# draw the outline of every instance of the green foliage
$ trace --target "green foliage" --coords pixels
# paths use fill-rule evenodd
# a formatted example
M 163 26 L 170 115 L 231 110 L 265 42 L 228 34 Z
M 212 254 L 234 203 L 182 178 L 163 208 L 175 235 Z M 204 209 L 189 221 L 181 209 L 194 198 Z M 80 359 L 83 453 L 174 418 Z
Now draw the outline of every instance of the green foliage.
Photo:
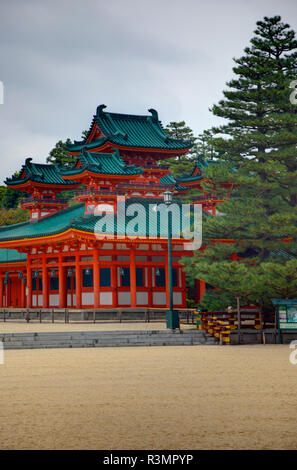
M 166 160 L 165 164 L 170 166 L 170 168 L 175 177 L 181 177 L 190 173 L 193 169 L 196 156 L 195 149 L 190 149 L 188 154 L 175 157 Z M 176 139 L 187 140 L 191 140 L 194 145 L 197 138 L 194 137 L 192 129 L 186 125 L 185 121 L 180 122 L 171 122 L 166 126 L 165 130 L 169 136 Z
M 69 155 L 68 151 L 64 148 L 66 144 L 70 144 L 72 143 L 70 139 L 67 139 L 66 142 L 60 141 L 57 142 L 55 146 L 50 152 L 48 157 L 47 158 L 47 162 L 55 165 L 62 166 L 72 166 L 76 160 L 76 157 Z
M 55 146 L 50 152 L 48 157 L 47 158 L 47 162 L 59 166 L 73 166 L 76 160 L 76 157 L 69 154 L 65 147 L 68 144 L 72 144 L 72 143 L 71 139 L 67 138 L 65 142 L 61 141 L 61 140 L 57 142 Z M 84 139 L 86 138 L 88 134 L 88 130 L 84 130 L 82 133 L 81 138 Z
M 12 225 L 18 223 L 23 222 L 29 219 L 29 212 L 21 209 L 19 208 L 13 209 L 9 209 L 1 208 L 0 211 L 0 226 L 8 225 Z
M 206 249 L 187 261 L 189 274 L 218 287 L 205 295 L 204 302 L 209 308 L 222 308 L 235 303 L 235 296 L 240 296 L 244 302 L 248 301 L 269 306 L 271 297 L 297 297 L 297 284 L 290 276 L 297 277 L 296 261 L 292 259 L 297 252 L 297 150 L 297 107 L 289 103 L 290 81 L 297 76 L 297 43 L 294 32 L 277 16 L 259 21 L 250 46 L 245 49 L 243 58 L 235 59 L 235 78 L 228 83 L 228 89 L 224 93 L 225 98 L 212 108 L 213 113 L 228 120 L 226 124 L 213 129 L 215 136 L 211 139 L 217 156 L 220 160 L 220 164 L 211 165 L 203 174 L 216 185 L 216 192 L 227 201 L 218 207 L 222 216 L 208 217 L 203 227 Z M 233 243 L 214 243 L 216 239 L 233 240 Z M 236 252 L 241 261 L 233 261 L 232 256 Z M 221 186 L 227 182 L 231 184 L 229 188 Z M 208 185 L 203 184 L 205 191 Z M 289 238 L 291 243 L 285 243 Z M 228 191 L 231 197 L 227 198 Z
M 17 207 L 19 203 L 20 200 L 23 196 L 21 192 L 7 187 L 3 190 L 1 190 L 1 206 L 5 208 L 6 209 L 12 209 Z

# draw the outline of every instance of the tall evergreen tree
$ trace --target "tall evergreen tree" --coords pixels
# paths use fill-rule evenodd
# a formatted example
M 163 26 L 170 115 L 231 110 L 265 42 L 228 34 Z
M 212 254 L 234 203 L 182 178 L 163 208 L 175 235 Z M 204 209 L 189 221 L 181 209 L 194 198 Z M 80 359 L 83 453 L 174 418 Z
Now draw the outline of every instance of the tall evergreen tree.
M 188 154 L 176 157 L 167 160 L 163 163 L 169 166 L 175 177 L 181 177 L 186 174 L 188 174 L 192 171 L 194 163 L 196 156 L 196 150 L 195 145 L 196 139 L 191 128 L 186 125 L 185 121 L 181 121 L 179 122 L 170 122 L 165 128 L 165 130 L 170 137 L 177 139 L 186 140 L 190 140 L 194 145 L 190 150 Z
M 73 165 L 76 159 L 76 157 L 74 157 L 68 153 L 68 152 L 65 148 L 66 144 L 70 144 L 72 143 L 70 139 L 68 138 L 65 142 L 61 141 L 61 140 L 57 142 L 55 146 L 50 152 L 48 157 L 47 158 L 47 162 L 58 166 Z
M 71 139 L 67 138 L 65 142 L 61 141 L 61 140 L 57 142 L 55 146 L 50 152 L 48 157 L 47 158 L 47 162 L 55 165 L 62 166 L 71 166 L 75 163 L 76 159 L 76 157 L 69 154 L 65 147 L 66 147 L 66 144 L 70 144 L 72 143 Z M 88 130 L 84 130 L 82 133 L 81 138 L 84 139 L 86 138 L 88 134 Z
M 254 37 L 241 58 L 235 60 L 235 78 L 228 83 L 228 90 L 224 91 L 224 99 L 211 109 L 216 116 L 227 119 L 227 123 L 212 130 L 217 136 L 213 142 L 220 155 L 220 163 L 210 166 L 206 174 L 216 185 L 216 189 L 227 201 L 218 207 L 223 216 L 209 217 L 203 226 L 206 249 L 185 262 L 190 275 L 204 280 L 217 288 L 205 295 L 204 302 L 209 307 L 224 307 L 235 302 L 235 296 L 239 295 L 243 300 L 260 304 L 269 304 L 269 298 L 278 296 L 297 297 L 297 285 L 291 282 L 292 271 L 297 276 L 297 148 L 297 106 L 290 103 L 290 82 L 297 76 L 297 42 L 294 31 L 277 16 L 258 21 Z M 227 190 L 221 184 L 227 182 L 233 185 L 231 197 L 227 200 Z M 228 239 L 230 243 L 215 243 L 215 239 Z M 234 255 L 240 260 L 236 262 Z

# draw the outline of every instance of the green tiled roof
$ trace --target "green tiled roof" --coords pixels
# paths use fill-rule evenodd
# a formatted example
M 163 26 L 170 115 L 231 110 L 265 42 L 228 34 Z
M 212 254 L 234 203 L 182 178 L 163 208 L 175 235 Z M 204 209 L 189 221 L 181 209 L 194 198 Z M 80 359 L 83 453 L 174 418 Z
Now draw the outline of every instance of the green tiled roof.
M 101 105 L 97 107 L 97 111 L 93 118 L 88 135 L 83 141 L 74 141 L 74 144 L 69 144 L 66 148 L 70 151 L 74 152 L 79 151 L 84 147 L 89 150 L 102 145 L 107 141 L 119 145 L 127 147 L 137 147 L 167 150 L 185 150 L 193 146 L 191 141 L 180 140 L 169 137 L 158 118 L 158 112 L 152 109 L 148 110 L 152 115 L 133 115 L 104 112 L 105 105 Z M 86 142 L 93 126 L 95 122 L 102 132 L 104 136 L 89 143 Z
M 93 153 L 86 151 L 84 148 L 79 155 L 73 168 L 67 169 L 60 169 L 60 175 L 78 175 L 82 173 L 86 170 L 99 174 L 118 175 L 135 175 L 143 173 L 143 170 L 141 168 L 134 165 L 129 165 L 124 162 L 118 152 L 116 151 L 113 153 Z M 80 162 L 81 166 L 78 166 Z
M 25 222 L 20 224 L 3 227 L 0 228 L 0 241 L 7 241 L 18 240 L 26 238 L 33 238 L 50 236 L 56 234 L 62 233 L 68 229 L 71 228 L 93 233 L 100 222 L 101 216 L 89 215 L 84 215 L 85 209 L 84 203 L 69 208 L 47 217 L 36 222 Z M 156 204 L 162 204 L 161 199 L 145 198 L 132 198 L 125 201 L 126 207 L 137 203 L 141 203 L 146 216 L 140 215 L 137 235 L 141 237 L 149 235 L 149 219 Z M 123 222 L 119 219 L 115 213 L 115 233 L 124 233 Z M 177 222 L 173 216 L 173 233 L 180 231 L 182 222 L 180 210 L 180 216 Z M 137 215 L 133 213 L 133 216 L 126 216 L 126 228 L 130 222 Z M 113 234 L 111 225 L 104 230 L 103 234 Z M 158 221 L 157 228 L 158 236 L 160 233 L 160 221 Z M 181 202 L 173 201 L 180 206 Z
M 162 177 L 159 181 L 161 185 L 175 184 L 176 182 L 176 180 L 173 174 L 171 173 Z
M 44 236 L 49 236 L 64 231 L 66 228 L 71 226 L 72 219 L 74 219 L 84 214 L 85 209 L 84 204 L 79 204 L 60 211 L 37 221 L 31 222 L 29 221 L 14 225 L 0 227 L 0 241 L 28 238 L 34 238 Z
M 171 173 L 162 177 L 159 181 L 161 185 L 167 185 L 172 184 L 176 185 L 174 186 L 177 191 L 189 190 L 189 187 L 180 185 L 178 182 L 179 180 L 177 181 L 172 173 Z
M 61 176 L 57 166 L 50 164 L 46 164 L 32 163 L 32 158 L 27 158 L 21 170 L 21 176 L 13 176 L 10 178 L 6 178 L 5 183 L 9 186 L 11 186 L 23 184 L 29 181 L 51 185 L 51 184 L 56 185 L 67 186 L 72 185 L 77 183 L 70 181 L 64 181 Z
M 22 262 L 26 261 L 27 257 L 28 256 L 24 253 L 20 253 L 16 250 L 12 249 L 0 249 L 0 263 L 20 262 Z

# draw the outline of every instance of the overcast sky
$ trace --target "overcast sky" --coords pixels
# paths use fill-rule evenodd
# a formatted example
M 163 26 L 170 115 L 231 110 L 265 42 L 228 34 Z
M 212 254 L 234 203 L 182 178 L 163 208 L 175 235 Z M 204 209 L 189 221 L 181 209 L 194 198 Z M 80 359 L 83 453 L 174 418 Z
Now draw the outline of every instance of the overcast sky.
M 256 21 L 266 16 L 279 15 L 297 31 L 297 0 L 86 0 L 82 1 L 0 0 L 0 79 L 4 84 L 4 104 L 0 104 L 0 182 L 20 168 L 26 156 L 31 156 L 36 161 L 45 162 L 48 153 L 58 140 L 68 138 L 79 140 L 83 129 L 88 129 L 97 105 L 105 103 L 108 111 L 136 114 L 147 114 L 147 108 L 156 108 L 164 125 L 171 121 L 184 120 L 197 134 L 217 123 L 208 108 L 220 99 L 226 82 L 232 77 L 232 58 L 241 56 L 244 48 L 252 37 Z

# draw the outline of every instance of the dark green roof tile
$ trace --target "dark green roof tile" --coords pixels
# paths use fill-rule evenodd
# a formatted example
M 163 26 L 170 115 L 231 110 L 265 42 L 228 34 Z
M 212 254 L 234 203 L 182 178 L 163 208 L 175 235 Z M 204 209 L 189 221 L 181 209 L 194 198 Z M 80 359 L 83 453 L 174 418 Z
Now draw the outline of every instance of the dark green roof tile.
M 148 110 L 152 115 L 133 115 L 114 113 L 110 113 L 104 112 L 105 105 L 101 105 L 97 107 L 97 111 L 93 118 L 88 135 L 83 141 L 74 141 L 74 144 L 67 145 L 68 150 L 74 152 L 79 151 L 84 147 L 89 150 L 102 145 L 107 141 L 119 145 L 126 147 L 137 147 L 168 150 L 186 150 L 193 145 L 191 141 L 180 140 L 172 138 L 167 134 L 158 118 L 158 113 L 152 109 Z M 86 142 L 89 136 L 95 122 L 105 136 L 88 143 Z
M 30 181 L 50 185 L 56 185 L 67 186 L 77 184 L 73 181 L 64 181 L 61 176 L 59 170 L 56 165 L 50 164 L 46 164 L 32 163 L 32 158 L 27 158 L 21 170 L 21 176 L 13 176 L 10 178 L 6 178 L 5 183 L 9 186 L 14 186 L 26 183 L 28 181 Z
M 143 170 L 141 168 L 134 165 L 129 165 L 124 162 L 118 152 L 116 151 L 113 153 L 93 153 L 86 151 L 84 148 L 80 154 L 79 154 L 75 164 L 72 168 L 68 169 L 66 168 L 60 170 L 61 175 L 70 176 L 74 175 L 78 175 L 82 173 L 87 170 L 98 174 L 115 175 L 137 175 L 143 173 Z

